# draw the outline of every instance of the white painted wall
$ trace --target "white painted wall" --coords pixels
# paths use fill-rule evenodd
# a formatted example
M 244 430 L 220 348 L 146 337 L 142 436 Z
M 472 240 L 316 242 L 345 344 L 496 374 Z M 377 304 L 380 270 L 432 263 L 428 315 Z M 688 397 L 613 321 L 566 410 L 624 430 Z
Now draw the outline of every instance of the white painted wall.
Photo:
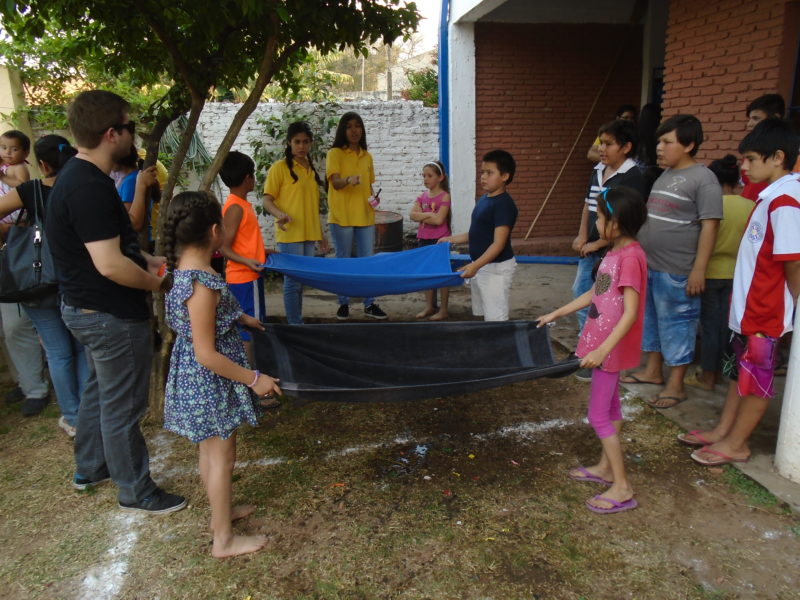
M 404 229 L 406 233 L 415 232 L 417 225 L 407 217 L 411 204 L 424 190 L 421 174 L 423 163 L 438 158 L 439 140 L 438 109 L 423 107 L 421 102 L 410 101 L 376 102 L 342 103 L 340 114 L 353 110 L 359 113 L 364 121 L 369 151 L 373 156 L 376 172 L 375 189 L 382 188 L 380 209 L 401 213 L 404 217 Z M 215 153 L 233 117 L 241 105 L 228 103 L 208 103 L 202 112 L 198 126 L 198 132 L 210 154 Z M 244 125 L 232 149 L 252 156 L 252 149 L 247 141 L 261 132 L 256 119 L 283 110 L 283 105 L 279 103 L 261 103 Z M 274 242 L 274 226 L 271 218 L 262 217 L 262 224 L 266 242 L 271 246 Z M 249 199 L 255 206 L 261 203 L 261 190 L 254 190 Z M 324 165 L 317 165 L 320 176 L 324 177 Z M 223 187 L 222 193 L 227 195 L 228 190 Z

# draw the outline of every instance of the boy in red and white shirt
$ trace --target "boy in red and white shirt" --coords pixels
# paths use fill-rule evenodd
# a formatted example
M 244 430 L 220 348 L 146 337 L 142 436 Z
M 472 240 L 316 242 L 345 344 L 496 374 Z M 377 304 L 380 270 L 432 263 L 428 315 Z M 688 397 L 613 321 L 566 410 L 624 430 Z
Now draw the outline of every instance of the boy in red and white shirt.
M 767 186 L 759 195 L 740 244 L 734 276 L 729 325 L 733 333 L 731 344 L 732 355 L 729 361 L 731 382 L 723 411 L 717 426 L 709 432 L 695 431 L 679 436 L 680 441 L 692 445 L 702 445 L 691 455 L 695 461 L 706 466 L 748 461 L 751 453 L 747 441 L 766 410 L 769 400 L 773 395 L 773 372 L 778 357 L 777 346 L 781 336 L 792 330 L 793 311 L 800 287 L 800 178 L 790 172 L 797 159 L 800 140 L 785 121 L 771 118 L 760 122 L 738 147 L 744 158 L 742 166 L 753 182 L 768 182 Z

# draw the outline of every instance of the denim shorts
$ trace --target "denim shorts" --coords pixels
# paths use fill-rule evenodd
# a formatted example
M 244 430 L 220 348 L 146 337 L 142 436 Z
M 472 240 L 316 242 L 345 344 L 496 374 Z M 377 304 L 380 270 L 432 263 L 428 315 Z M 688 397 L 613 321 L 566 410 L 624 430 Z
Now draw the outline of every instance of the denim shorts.
M 647 292 L 642 343 L 642 350 L 646 352 L 660 352 L 668 366 L 677 366 L 689 364 L 693 361 L 697 329 L 701 306 L 701 296 L 687 296 L 686 291 L 688 276 L 665 273 L 648 268 Z

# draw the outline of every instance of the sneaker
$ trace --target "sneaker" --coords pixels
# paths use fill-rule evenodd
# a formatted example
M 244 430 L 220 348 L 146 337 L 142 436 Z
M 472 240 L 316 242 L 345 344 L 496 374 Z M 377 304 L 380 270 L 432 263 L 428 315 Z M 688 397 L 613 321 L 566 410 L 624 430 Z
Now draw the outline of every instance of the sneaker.
M 64 416 L 61 416 L 58 421 L 58 425 L 69 437 L 74 438 L 76 435 L 76 428 L 70 424 L 66 421 Z
M 99 485 L 111 479 L 110 477 L 106 477 L 102 479 L 94 481 L 83 477 L 76 473 L 75 473 L 73 478 L 73 482 L 72 484 L 75 489 L 83 491 L 88 489 Z
M 592 369 L 586 368 L 580 368 L 574 374 L 576 379 L 582 382 L 592 382 Z
M 22 404 L 21 411 L 23 416 L 30 417 L 40 414 L 48 404 L 50 399 L 49 394 L 40 398 L 26 398 Z
M 21 388 L 18 385 L 9 391 L 5 393 L 4 398 L 6 404 L 10 404 L 19 402 L 25 399 L 25 396 Z
M 376 304 L 374 303 L 364 308 L 364 314 L 369 317 L 382 320 L 387 318 L 387 314 Z
M 128 504 L 120 502 L 119 506 L 122 510 L 152 514 L 164 514 L 174 512 L 182 509 L 186 506 L 187 502 L 184 497 L 166 492 L 160 488 L 156 488 L 156 490 L 149 496 L 138 502 Z
M 339 320 L 349 320 L 349 304 L 340 304 L 335 317 Z

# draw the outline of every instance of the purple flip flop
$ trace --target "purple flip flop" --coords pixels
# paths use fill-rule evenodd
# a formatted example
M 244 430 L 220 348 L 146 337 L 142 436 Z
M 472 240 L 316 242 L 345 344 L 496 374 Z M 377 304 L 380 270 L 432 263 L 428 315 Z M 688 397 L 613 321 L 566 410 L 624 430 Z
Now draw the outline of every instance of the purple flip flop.
M 600 514 L 611 514 L 634 509 L 638 506 L 638 504 L 634 497 L 621 503 L 598 494 L 590 500 L 609 502 L 612 506 L 608 508 L 604 508 L 593 506 L 587 499 L 586 504 L 587 508 L 593 512 Z
M 604 479 L 598 476 L 591 474 L 584 466 L 580 466 L 573 469 L 568 472 L 568 477 L 576 481 L 592 482 L 610 486 L 613 482 Z M 575 475 L 574 471 L 583 474 L 581 476 Z

